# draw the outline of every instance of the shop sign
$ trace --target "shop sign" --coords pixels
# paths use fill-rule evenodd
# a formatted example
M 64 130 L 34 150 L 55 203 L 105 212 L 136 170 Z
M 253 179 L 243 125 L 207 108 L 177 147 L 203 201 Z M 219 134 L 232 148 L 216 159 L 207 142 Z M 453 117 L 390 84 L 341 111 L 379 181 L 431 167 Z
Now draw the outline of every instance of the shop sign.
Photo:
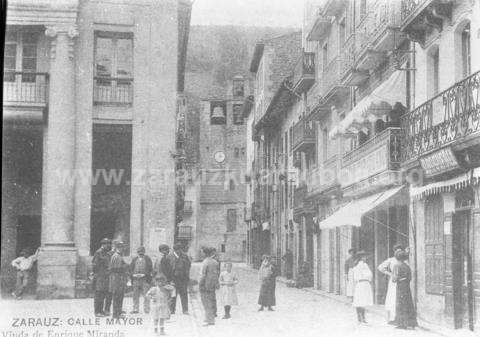
M 451 148 L 448 147 L 443 149 L 436 151 L 420 159 L 421 166 L 424 170 L 424 174 L 428 177 L 434 176 L 460 168 L 459 164 Z

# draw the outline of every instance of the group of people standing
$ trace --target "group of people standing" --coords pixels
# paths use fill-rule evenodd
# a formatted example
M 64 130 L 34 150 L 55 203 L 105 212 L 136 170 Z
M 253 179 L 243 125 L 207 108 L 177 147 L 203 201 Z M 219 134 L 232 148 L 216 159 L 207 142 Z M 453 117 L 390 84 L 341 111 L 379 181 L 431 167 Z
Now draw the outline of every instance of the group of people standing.
M 415 328 L 417 326 L 416 313 L 410 288 L 411 274 L 411 270 L 406 262 L 409 256 L 407 249 L 403 249 L 402 245 L 394 245 L 394 255 L 380 264 L 378 268 L 381 273 L 389 277 L 385 305 L 388 315 L 388 323 L 395 326 L 399 329 Z M 352 306 L 356 308 L 357 319 L 360 324 L 366 324 L 365 312 L 365 308 L 373 305 L 373 297 L 372 284 L 373 274 L 367 263 L 367 255 L 365 251 L 356 251 L 350 248 L 349 252 L 350 256 L 345 262 L 346 286 L 346 295 L 352 299 Z
M 183 246 L 179 244 L 174 245 L 172 253 L 167 245 L 159 245 L 160 255 L 153 264 L 151 257 L 145 255 L 145 247 L 139 247 L 136 255 L 129 264 L 124 260 L 123 256 L 125 245 L 120 241 L 112 242 L 109 238 L 101 239 L 101 246 L 95 253 L 92 261 L 93 271 L 94 301 L 94 312 L 97 317 L 108 316 L 112 306 L 112 318 L 119 318 L 126 313 L 123 309 L 123 301 L 128 283 L 131 283 L 133 294 L 133 306 L 131 314 L 139 314 L 139 307 L 140 297 L 144 297 L 143 312 L 147 313 L 151 312 L 155 323 L 155 330 L 158 331 L 157 324 L 160 324 L 160 333 L 164 333 L 163 324 L 164 320 L 169 318 L 171 314 L 175 312 L 177 297 L 180 295 L 183 313 L 188 315 L 188 287 L 191 263 L 190 259 L 183 251 Z

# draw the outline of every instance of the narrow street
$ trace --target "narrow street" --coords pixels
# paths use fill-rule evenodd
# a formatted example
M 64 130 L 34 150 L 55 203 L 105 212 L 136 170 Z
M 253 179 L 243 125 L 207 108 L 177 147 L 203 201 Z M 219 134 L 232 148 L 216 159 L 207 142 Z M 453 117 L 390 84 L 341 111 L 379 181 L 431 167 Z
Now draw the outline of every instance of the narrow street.
M 397 330 L 386 324 L 382 317 L 367 313 L 368 326 L 357 326 L 352 308 L 340 303 L 300 289 L 288 288 L 282 283 L 277 282 L 277 306 L 274 312 L 257 312 L 257 300 L 259 285 L 256 273 L 239 266 L 235 266 L 240 282 L 237 289 L 240 305 L 232 308 L 232 318 L 228 320 L 218 319 L 215 326 L 203 327 L 203 310 L 197 293 L 190 295 L 190 315 L 174 315 L 166 325 L 166 334 L 172 336 L 197 336 L 201 337 L 226 336 L 238 337 L 255 336 L 385 336 L 439 336 L 423 329 L 411 330 Z M 53 327 L 40 327 L 41 322 L 35 321 L 39 332 L 44 332 L 43 337 L 91 337 L 154 336 L 149 315 L 126 315 L 133 322 L 142 324 L 124 325 L 108 325 L 105 318 L 100 318 L 100 325 L 92 327 L 94 317 L 84 314 L 92 311 L 93 299 L 74 299 L 76 300 L 26 301 L 9 301 L 8 305 L 3 305 L 2 314 L 0 321 L 0 333 L 6 337 L 19 337 L 22 330 L 29 331 L 28 336 L 32 336 L 36 328 L 12 327 L 16 317 L 43 319 L 58 317 L 61 326 Z M 124 308 L 128 313 L 131 309 L 131 296 L 125 299 Z M 192 267 L 192 277 L 197 276 L 199 265 Z M 219 305 L 219 318 L 223 313 L 223 308 Z M 15 334 L 6 334 L 7 330 Z M 102 332 L 97 334 L 88 331 Z M 78 323 L 83 325 L 69 325 Z M 114 334 L 100 334 L 109 332 Z

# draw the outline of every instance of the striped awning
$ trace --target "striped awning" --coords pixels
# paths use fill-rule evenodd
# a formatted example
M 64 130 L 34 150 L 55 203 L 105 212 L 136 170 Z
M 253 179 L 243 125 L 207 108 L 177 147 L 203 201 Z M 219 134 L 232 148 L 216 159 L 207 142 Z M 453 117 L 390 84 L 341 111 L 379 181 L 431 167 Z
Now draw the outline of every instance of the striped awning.
M 457 190 L 462 189 L 471 185 L 476 185 L 480 184 L 480 166 L 465 173 L 450 179 L 442 181 L 432 183 L 424 186 L 418 187 L 410 186 L 410 197 L 417 199 L 421 199 L 433 195 L 440 193 L 447 192 L 451 192 Z
M 402 190 L 405 186 L 401 186 L 389 189 L 376 194 L 352 201 L 345 205 L 324 220 L 320 222 L 319 229 L 330 229 L 342 226 L 348 226 L 361 227 L 361 219 L 363 215 L 394 196 Z

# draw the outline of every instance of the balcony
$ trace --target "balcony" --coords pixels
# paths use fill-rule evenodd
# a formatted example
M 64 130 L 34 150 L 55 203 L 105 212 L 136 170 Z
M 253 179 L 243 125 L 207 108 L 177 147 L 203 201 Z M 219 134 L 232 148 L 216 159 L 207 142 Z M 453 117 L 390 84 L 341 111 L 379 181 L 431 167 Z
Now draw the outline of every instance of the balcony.
M 307 41 L 322 41 L 327 35 L 331 26 L 331 18 L 324 15 L 320 9 L 312 20 L 311 25 L 307 29 L 308 33 L 306 37 Z
M 401 0 L 401 12 L 400 16 L 401 22 L 401 26 L 400 30 L 408 35 L 411 40 L 418 42 L 423 45 L 425 42 L 427 32 L 433 27 L 442 32 L 444 20 L 451 20 L 453 3 L 456 2 L 453 0 Z
M 403 115 L 401 121 L 402 129 L 405 135 L 405 139 L 402 154 L 402 165 L 417 159 L 426 154 L 450 145 L 454 146 L 465 144 L 472 138 L 478 138 L 480 134 L 480 72 L 476 72 L 419 106 L 414 110 Z
M 193 237 L 193 230 L 192 226 L 191 226 L 182 225 L 178 227 L 178 233 L 177 238 L 183 240 L 191 240 Z
M 322 75 L 318 77 L 321 78 L 320 83 L 320 95 L 323 99 L 324 102 L 335 99 L 346 95 L 349 93 L 349 89 L 341 82 L 341 76 L 343 64 L 343 60 L 341 56 L 337 56 L 332 60 L 324 67 Z
M 345 41 L 344 45 L 340 71 L 341 75 L 341 83 L 346 86 L 360 86 L 363 82 L 369 78 L 369 72 L 367 71 L 358 69 L 356 65 L 358 56 L 357 51 L 358 49 L 356 45 L 360 39 L 360 34 L 351 34 L 349 38 Z
M 293 151 L 296 152 L 307 152 L 307 151 L 315 148 L 316 137 L 315 136 L 315 130 L 312 122 L 308 122 L 301 120 L 294 125 L 293 130 Z
M 293 89 L 296 93 L 300 94 L 304 92 L 308 91 L 315 81 L 315 53 L 309 52 L 303 52 L 297 63 L 295 67 L 293 79 Z
M 339 161 L 337 160 L 337 156 L 333 156 L 325 161 L 321 166 L 314 169 L 309 172 L 307 179 L 307 192 L 309 196 L 317 195 L 334 188 L 338 186 L 338 182 L 337 177 L 339 169 Z
M 96 77 L 94 79 L 94 96 L 93 100 L 95 105 L 131 105 L 133 102 L 133 79 L 131 78 Z
M 308 185 L 304 184 L 294 189 L 293 204 L 293 212 L 294 218 L 297 218 L 303 214 L 312 213 L 314 212 L 313 206 L 311 202 L 307 200 L 307 186 Z M 298 220 L 295 221 L 298 222 Z
M 191 215 L 193 212 L 193 203 L 194 202 L 185 200 L 184 203 L 183 211 L 184 215 Z
M 343 155 L 342 160 L 342 175 L 339 179 L 341 185 L 344 189 L 352 185 L 357 185 L 353 188 L 357 191 L 394 184 L 398 182 L 399 177 L 402 131 L 400 128 L 391 127 L 386 129 L 355 149 Z
M 5 108 L 15 109 L 16 111 L 21 110 L 22 115 L 28 114 L 25 112 L 37 110 L 41 112 L 47 107 L 48 101 L 48 96 L 49 78 L 47 73 L 18 72 L 14 71 L 5 71 L 4 75 L 3 92 L 3 97 L 4 117 L 10 117 L 10 113 L 7 113 Z M 13 114 L 17 117 L 17 111 Z M 42 113 L 38 116 L 42 119 Z

